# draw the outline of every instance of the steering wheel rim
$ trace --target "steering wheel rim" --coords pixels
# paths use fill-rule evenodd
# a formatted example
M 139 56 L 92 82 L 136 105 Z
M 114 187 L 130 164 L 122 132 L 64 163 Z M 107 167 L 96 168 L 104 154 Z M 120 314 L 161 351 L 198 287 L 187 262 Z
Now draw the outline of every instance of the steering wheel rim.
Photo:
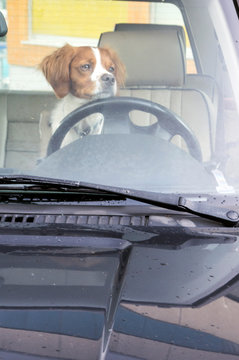
M 155 133 L 155 129 L 159 129 L 159 124 L 161 129 L 166 130 L 166 138 L 169 142 L 174 135 L 180 135 L 185 141 L 191 155 L 198 161 L 202 161 L 202 155 L 200 146 L 197 139 L 189 127 L 174 113 L 172 111 L 161 105 L 141 98 L 129 97 L 112 97 L 108 98 L 100 99 L 88 103 L 76 109 L 70 113 L 62 120 L 60 125 L 53 134 L 49 142 L 47 152 L 47 157 L 59 149 L 64 138 L 68 131 L 80 121 L 91 114 L 100 113 L 104 115 L 104 120 L 103 133 L 108 133 L 113 131 L 113 133 L 124 132 L 126 127 L 130 133 L 130 128 L 139 131 L 151 130 Z M 132 124 L 129 117 L 129 113 L 134 110 L 137 110 L 149 113 L 155 116 L 158 122 L 155 124 L 147 126 L 137 126 Z M 161 133 L 161 130 L 157 132 Z M 163 134 L 165 138 L 165 132 Z

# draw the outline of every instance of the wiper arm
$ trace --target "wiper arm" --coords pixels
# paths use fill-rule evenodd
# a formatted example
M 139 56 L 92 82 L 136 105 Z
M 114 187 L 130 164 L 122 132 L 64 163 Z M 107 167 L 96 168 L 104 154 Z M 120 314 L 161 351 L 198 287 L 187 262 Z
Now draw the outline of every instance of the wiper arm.
M 39 185 L 42 190 L 53 188 L 59 191 L 74 191 L 78 193 L 80 190 L 95 191 L 100 194 L 106 194 L 117 195 L 124 199 L 130 199 L 142 202 L 147 204 L 164 208 L 171 210 L 176 210 L 183 211 L 203 217 L 222 222 L 228 225 L 239 225 L 239 213 L 233 209 L 222 206 L 220 205 L 225 201 L 220 194 L 217 200 L 217 196 L 208 195 L 198 196 L 162 193 L 151 192 L 111 186 L 78 181 L 64 180 L 37 176 L 25 175 L 5 175 L 0 177 L 0 190 L 2 185 L 8 184 L 15 185 L 23 184 L 25 190 L 30 190 L 33 185 Z
M 239 224 L 239 213 L 234 209 L 221 206 L 224 201 L 225 201 L 222 196 L 218 197 L 206 194 L 202 196 L 194 195 L 196 196 L 188 195 L 190 196 L 185 195 L 165 193 L 160 193 L 129 189 L 106 186 L 100 186 L 100 189 L 107 189 L 118 194 L 124 195 L 128 198 L 146 203 L 152 205 L 161 207 L 173 210 L 178 210 L 185 211 L 189 213 L 213 220 L 219 221 L 226 224 L 231 226 Z

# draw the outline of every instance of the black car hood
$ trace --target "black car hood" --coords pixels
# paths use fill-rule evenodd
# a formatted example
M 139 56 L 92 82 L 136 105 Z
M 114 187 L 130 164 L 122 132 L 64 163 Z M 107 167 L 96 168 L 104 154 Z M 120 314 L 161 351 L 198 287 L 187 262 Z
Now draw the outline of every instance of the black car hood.
M 48 227 L 37 226 L 25 227 L 18 226 L 0 227 L 0 335 L 0 354 L 3 359 L 104 359 L 186 359 L 201 356 L 205 359 L 227 359 L 239 357 L 239 328 L 237 316 L 239 312 L 238 269 L 238 254 L 239 248 L 238 231 L 234 229 L 207 227 L 198 228 L 177 226 L 155 226 L 158 222 L 165 223 L 165 217 L 153 216 L 151 222 L 154 226 L 86 226 L 78 230 L 72 225 Z

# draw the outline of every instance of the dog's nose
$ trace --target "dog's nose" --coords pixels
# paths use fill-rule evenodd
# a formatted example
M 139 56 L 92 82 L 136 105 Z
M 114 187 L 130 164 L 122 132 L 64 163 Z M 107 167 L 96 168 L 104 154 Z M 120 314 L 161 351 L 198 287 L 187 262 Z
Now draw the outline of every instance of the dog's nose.
M 101 80 L 102 81 L 104 85 L 109 86 L 113 86 L 115 82 L 115 77 L 113 75 L 105 73 L 105 74 L 102 75 Z

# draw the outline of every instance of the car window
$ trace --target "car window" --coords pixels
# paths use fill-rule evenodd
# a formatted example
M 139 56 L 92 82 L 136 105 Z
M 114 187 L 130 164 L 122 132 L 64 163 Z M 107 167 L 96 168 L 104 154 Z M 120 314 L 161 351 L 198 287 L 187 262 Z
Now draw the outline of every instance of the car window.
M 238 100 L 235 95 L 238 87 L 237 74 L 234 69 L 237 56 L 230 38 L 230 24 L 219 17 L 223 10 L 220 1 L 177 1 L 151 2 L 95 0 L 1 0 L 0 7 L 8 23 L 8 34 L 0 41 L 0 92 L 1 112 L 0 166 L 2 174 L 28 174 L 95 183 L 166 192 L 197 192 L 234 193 L 238 191 L 239 176 L 236 167 L 239 150 Z M 65 118 L 79 107 L 79 120 L 73 116 L 66 125 Z

